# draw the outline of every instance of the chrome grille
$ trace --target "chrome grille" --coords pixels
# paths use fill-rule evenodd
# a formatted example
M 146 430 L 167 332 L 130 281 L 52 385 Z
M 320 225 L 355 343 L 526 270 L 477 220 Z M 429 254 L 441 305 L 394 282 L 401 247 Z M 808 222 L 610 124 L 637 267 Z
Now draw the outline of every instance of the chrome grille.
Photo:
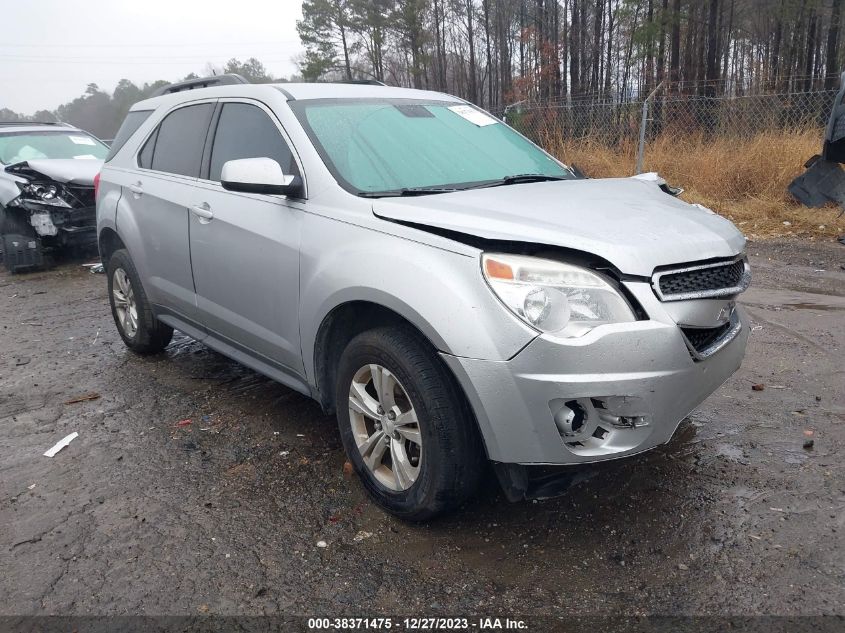
M 664 301 L 672 301 L 720 297 L 738 294 L 744 291 L 750 283 L 750 270 L 745 259 L 741 258 L 729 261 L 693 266 L 659 272 L 654 275 L 653 286 L 659 298 Z

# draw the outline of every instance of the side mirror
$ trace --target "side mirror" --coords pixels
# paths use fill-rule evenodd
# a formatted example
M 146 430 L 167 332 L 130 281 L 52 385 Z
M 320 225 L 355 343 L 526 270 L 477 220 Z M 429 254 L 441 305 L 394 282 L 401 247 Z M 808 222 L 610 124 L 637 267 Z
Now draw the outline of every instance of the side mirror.
M 286 175 L 277 161 L 269 158 L 247 158 L 227 161 L 222 167 L 221 184 L 224 189 L 237 192 L 267 194 L 278 194 L 282 195 L 295 194 L 298 188 L 294 183 L 295 177 L 291 175 Z

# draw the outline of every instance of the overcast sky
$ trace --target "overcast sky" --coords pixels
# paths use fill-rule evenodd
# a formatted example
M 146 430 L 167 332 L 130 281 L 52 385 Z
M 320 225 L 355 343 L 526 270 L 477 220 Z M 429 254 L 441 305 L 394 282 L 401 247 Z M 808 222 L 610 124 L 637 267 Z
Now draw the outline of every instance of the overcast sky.
M 102 0 L 0 0 L 0 21 L 3 33 L 0 43 L 0 105 L 25 114 L 41 109 L 52 109 L 82 94 L 88 83 L 95 83 L 110 93 L 122 77 L 138 83 L 159 79 L 176 80 L 191 72 L 201 73 L 207 62 L 221 65 L 231 58 L 259 58 L 274 76 L 288 76 L 298 71 L 292 59 L 303 51 L 294 25 L 301 16 L 301 0 Z

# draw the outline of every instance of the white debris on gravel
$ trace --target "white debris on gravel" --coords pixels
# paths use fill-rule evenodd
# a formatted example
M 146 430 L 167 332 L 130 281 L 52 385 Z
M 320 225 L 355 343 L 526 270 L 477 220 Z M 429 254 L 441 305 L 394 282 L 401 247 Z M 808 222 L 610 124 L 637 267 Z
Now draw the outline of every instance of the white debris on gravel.
M 361 530 L 353 538 L 353 542 L 361 542 L 364 540 L 373 536 L 373 533 Z
M 316 545 L 317 547 L 323 549 L 328 547 L 327 541 L 321 540 L 316 543 Z
M 105 272 L 104 265 L 100 262 L 92 262 L 94 263 L 83 264 L 83 267 L 89 268 L 90 272 L 93 274 L 101 274 Z
M 79 435 L 78 432 L 73 432 L 61 440 L 43 454 L 44 456 L 52 458 L 54 456 L 60 451 L 67 446 Z

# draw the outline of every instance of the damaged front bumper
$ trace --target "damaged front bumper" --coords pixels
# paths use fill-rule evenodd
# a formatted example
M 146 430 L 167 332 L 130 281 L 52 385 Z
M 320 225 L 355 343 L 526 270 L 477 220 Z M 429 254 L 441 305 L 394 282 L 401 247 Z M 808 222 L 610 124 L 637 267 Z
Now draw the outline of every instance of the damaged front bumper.
M 29 211 L 29 223 L 39 237 L 44 238 L 53 245 L 61 247 L 90 246 L 96 244 L 96 208 L 92 206 L 72 209 L 44 209 L 24 201 L 19 207 Z
M 558 339 L 545 335 L 539 336 L 508 362 L 464 358 L 443 354 L 443 358 L 465 390 L 478 421 L 491 461 L 509 464 L 538 465 L 562 465 L 594 462 L 634 455 L 670 441 L 681 420 L 713 392 L 741 365 L 749 329 L 742 313 L 736 308 L 737 327 L 728 331 L 718 351 L 705 358 L 694 359 L 680 327 L 674 323 L 654 320 L 603 326 L 577 339 Z
M 37 236 L 48 246 L 63 247 L 90 246 L 96 243 L 96 210 L 93 197 L 93 188 L 76 187 L 74 192 L 67 195 L 62 201 L 63 205 L 51 204 L 21 196 L 10 202 L 5 212 L 14 216 L 19 226 L 24 225 L 31 226 Z

